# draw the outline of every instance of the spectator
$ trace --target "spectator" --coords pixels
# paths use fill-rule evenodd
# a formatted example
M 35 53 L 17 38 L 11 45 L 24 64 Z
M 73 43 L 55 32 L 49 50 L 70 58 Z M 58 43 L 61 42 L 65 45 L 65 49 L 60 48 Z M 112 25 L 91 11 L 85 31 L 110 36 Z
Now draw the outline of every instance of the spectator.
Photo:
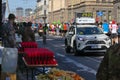
M 103 60 L 101 62 L 96 75 L 96 80 L 120 80 L 119 77 L 120 79 L 120 45 L 118 44 L 114 44 L 116 45 L 112 45 L 108 50 L 107 48 L 107 51 L 104 56 Z
M 35 36 L 34 32 L 31 27 L 32 25 L 32 23 L 30 22 L 28 22 L 26 27 L 25 28 L 23 36 L 24 36 L 23 41 L 23 42 L 34 41 L 35 41 Z
M 24 36 L 25 32 L 25 27 L 27 27 L 27 23 L 26 22 L 22 22 L 24 23 L 21 23 L 19 30 L 19 32 L 22 36 L 22 41 L 24 41 L 25 35 Z
M 8 18 L 8 22 L 7 23 L 3 23 L 2 28 L 2 36 L 3 42 L 2 40 L 3 46 L 4 47 L 5 47 L 3 50 L 3 52 L 1 64 L 1 70 L 2 68 L 1 75 L 1 79 L 0 80 L 6 80 L 6 76 L 7 78 L 9 75 L 10 79 L 11 80 L 16 80 L 16 72 L 17 66 L 16 68 L 17 64 L 17 51 L 16 44 L 15 33 L 14 24 L 15 18 L 16 18 L 14 14 L 9 14 Z M 14 61 L 11 61 L 12 60 Z
M 14 14 L 9 14 L 8 18 L 8 22 L 4 24 L 3 23 L 2 30 L 3 28 L 2 32 L 3 36 L 2 34 L 3 43 L 3 46 L 6 47 L 12 48 L 16 47 L 15 34 L 14 24 L 15 18 L 16 18 Z

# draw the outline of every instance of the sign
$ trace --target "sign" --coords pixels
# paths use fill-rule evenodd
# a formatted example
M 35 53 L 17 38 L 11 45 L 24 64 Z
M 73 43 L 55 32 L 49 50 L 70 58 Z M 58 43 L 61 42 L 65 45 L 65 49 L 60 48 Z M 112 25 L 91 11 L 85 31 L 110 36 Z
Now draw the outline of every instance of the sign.
M 99 16 L 103 16 L 103 12 L 102 11 L 98 11 L 100 12 L 97 12 L 98 17 Z
M 81 23 L 79 24 L 86 23 L 95 23 L 95 19 L 94 18 L 86 17 L 82 17 L 80 18 L 76 18 L 76 23 Z
M 93 17 L 93 13 L 89 12 L 84 12 L 86 13 L 76 13 L 76 17 L 80 17 L 78 18 L 83 17 Z
M 94 49 L 96 48 L 97 49 L 102 47 L 99 45 L 92 45 L 91 48 Z

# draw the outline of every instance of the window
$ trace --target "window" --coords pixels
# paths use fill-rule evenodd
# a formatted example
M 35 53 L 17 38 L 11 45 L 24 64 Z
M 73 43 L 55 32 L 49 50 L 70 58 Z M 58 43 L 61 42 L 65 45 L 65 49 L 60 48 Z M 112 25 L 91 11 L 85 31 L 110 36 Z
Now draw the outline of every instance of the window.
M 103 3 L 107 1 L 106 0 L 102 0 Z
M 108 11 L 108 20 L 111 21 L 112 20 L 111 15 L 111 11 Z
M 103 15 L 104 13 L 103 18 L 105 20 L 107 20 L 107 14 L 105 10 L 103 12 Z
M 37 0 L 37 2 L 40 2 L 42 0 Z
M 101 2 L 99 1 L 101 0 L 96 0 L 97 3 Z
M 77 28 L 77 34 L 83 35 L 87 35 L 98 34 L 103 34 L 102 30 L 100 28 L 96 27 L 80 27 L 82 28 Z

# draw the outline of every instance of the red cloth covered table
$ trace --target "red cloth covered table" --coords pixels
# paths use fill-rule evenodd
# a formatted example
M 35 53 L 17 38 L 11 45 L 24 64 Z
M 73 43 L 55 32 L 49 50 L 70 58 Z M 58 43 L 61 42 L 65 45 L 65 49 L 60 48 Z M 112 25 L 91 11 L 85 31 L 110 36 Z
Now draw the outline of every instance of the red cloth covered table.
M 33 74 L 34 72 L 33 73 L 34 68 L 38 67 L 42 67 L 43 69 L 43 73 L 45 73 L 45 67 L 54 67 L 58 66 L 58 64 L 54 56 L 54 53 L 51 51 L 45 48 L 25 48 L 24 50 L 25 56 L 22 58 L 24 62 L 27 67 L 27 68 L 31 68 L 32 74 L 31 76 L 33 80 Z M 27 80 L 28 80 L 28 70 L 27 72 Z
M 21 42 L 20 45 L 21 47 L 17 50 L 20 52 L 24 52 L 24 48 L 38 48 L 38 46 L 36 42 Z
M 27 64 L 32 65 L 42 65 L 46 66 L 53 65 L 57 65 L 57 63 L 55 59 L 54 58 L 54 53 L 51 51 L 45 48 L 25 48 L 24 53 L 25 51 L 25 57 L 24 57 L 27 63 Z

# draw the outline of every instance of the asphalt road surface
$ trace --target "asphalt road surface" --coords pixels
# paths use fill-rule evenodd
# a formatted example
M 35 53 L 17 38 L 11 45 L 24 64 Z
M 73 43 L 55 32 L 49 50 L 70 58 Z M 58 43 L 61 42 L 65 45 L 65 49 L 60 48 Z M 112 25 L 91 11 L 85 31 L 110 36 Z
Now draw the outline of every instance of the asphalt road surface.
M 102 56 L 100 52 L 99 54 L 97 53 L 93 53 L 95 54 L 90 53 L 84 54 L 86 55 L 74 56 L 73 53 L 66 53 L 65 51 L 64 38 L 63 38 L 59 36 L 47 36 L 47 42 L 46 40 L 47 44 L 45 46 L 42 41 L 42 37 L 40 37 L 37 35 L 36 39 L 37 43 L 38 41 L 39 47 L 43 47 L 47 48 L 51 50 L 55 53 L 55 57 L 58 63 L 58 67 L 59 69 L 73 71 L 77 73 L 81 76 L 86 80 L 96 80 L 96 74 L 100 63 L 103 58 L 103 53 Z

